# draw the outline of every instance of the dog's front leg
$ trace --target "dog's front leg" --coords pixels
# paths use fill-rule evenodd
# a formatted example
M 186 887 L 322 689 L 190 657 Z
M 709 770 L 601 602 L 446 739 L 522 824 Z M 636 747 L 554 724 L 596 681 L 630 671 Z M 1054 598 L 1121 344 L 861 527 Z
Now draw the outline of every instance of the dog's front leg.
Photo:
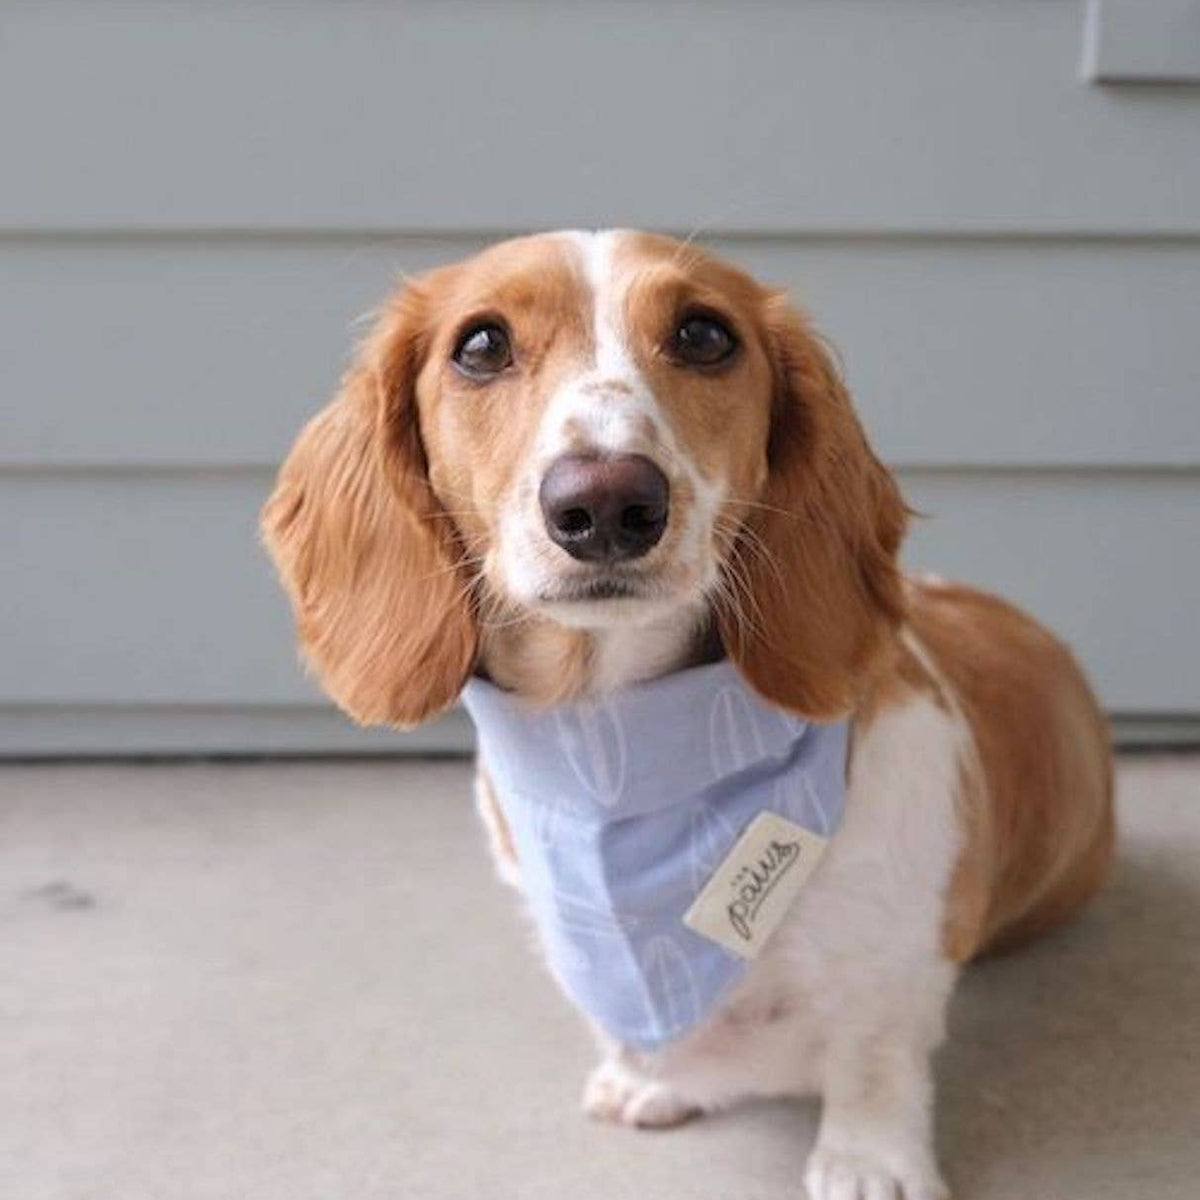
M 752 979 L 738 1005 L 690 1036 L 655 1053 L 641 1053 L 597 1033 L 602 1058 L 589 1077 L 584 1094 L 584 1110 L 593 1117 L 645 1128 L 674 1126 L 694 1116 L 721 1111 L 751 1097 L 773 1097 L 812 1094 L 819 1084 L 812 1067 L 812 1029 L 806 1025 L 805 1014 L 780 1007 L 768 988 L 754 989 Z
M 520 867 L 511 833 L 500 806 L 493 783 L 484 763 L 480 759 L 475 766 L 474 793 L 476 809 L 486 834 L 488 846 L 497 876 L 503 882 L 520 891 L 521 885 Z
M 932 1141 L 933 1088 L 930 1055 L 939 1038 L 947 987 L 934 987 L 923 1003 L 926 1010 L 916 1021 L 909 1016 L 897 1021 L 894 1010 L 879 1022 L 848 1021 L 828 1045 L 823 1068 L 823 1111 L 816 1143 L 807 1166 L 805 1180 L 810 1200 L 944 1200 L 947 1194 L 937 1167 Z M 893 993 L 892 1003 L 902 1009 L 905 1003 Z

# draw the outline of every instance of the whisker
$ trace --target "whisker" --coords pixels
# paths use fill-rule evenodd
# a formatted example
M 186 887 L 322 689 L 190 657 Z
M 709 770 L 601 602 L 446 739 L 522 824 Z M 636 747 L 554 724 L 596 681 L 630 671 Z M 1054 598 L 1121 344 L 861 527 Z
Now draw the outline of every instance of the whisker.
M 482 515 L 478 509 L 447 509 L 443 508 L 438 512 L 429 515 L 434 519 L 465 517 L 481 517 Z
M 781 570 L 765 545 L 742 540 L 745 529 L 735 531 L 719 523 L 714 526 L 714 533 L 723 543 L 721 548 L 722 574 L 728 586 L 728 592 L 735 605 L 734 614 L 739 625 L 749 627 L 752 632 L 765 637 L 765 633 L 759 621 L 763 618 L 763 612 L 748 575 L 748 564 L 739 558 L 737 551 L 742 544 L 755 551 L 772 570 L 781 588 L 785 587 Z M 754 610 L 747 613 L 747 608 Z
M 714 532 L 719 531 L 729 538 L 732 546 L 744 545 L 747 551 L 757 555 L 760 561 L 770 569 L 776 581 L 782 586 L 786 586 L 786 581 L 776 555 L 767 544 L 760 533 L 749 526 L 736 524 L 726 517 L 719 517 L 714 524 Z
M 482 565 L 485 561 L 484 557 L 467 555 L 454 562 L 429 572 L 419 578 L 418 583 L 441 577 L 459 571 L 464 567 L 477 567 Z M 477 579 L 483 576 L 476 574 L 471 579 Z
M 726 498 L 731 503 L 774 513 L 794 519 L 799 519 L 801 514 L 793 510 L 746 498 L 731 495 Z

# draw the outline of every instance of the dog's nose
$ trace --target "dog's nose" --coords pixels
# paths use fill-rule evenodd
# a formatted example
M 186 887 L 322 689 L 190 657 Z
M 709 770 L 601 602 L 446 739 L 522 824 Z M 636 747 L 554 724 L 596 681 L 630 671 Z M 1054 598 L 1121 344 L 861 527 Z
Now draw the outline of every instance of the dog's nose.
M 551 539 L 576 559 L 593 562 L 627 560 L 643 556 L 660 540 L 667 524 L 669 505 L 669 483 L 660 469 L 645 456 L 627 454 L 608 456 L 566 455 L 554 461 L 544 475 L 539 490 L 539 499 L 547 531 Z

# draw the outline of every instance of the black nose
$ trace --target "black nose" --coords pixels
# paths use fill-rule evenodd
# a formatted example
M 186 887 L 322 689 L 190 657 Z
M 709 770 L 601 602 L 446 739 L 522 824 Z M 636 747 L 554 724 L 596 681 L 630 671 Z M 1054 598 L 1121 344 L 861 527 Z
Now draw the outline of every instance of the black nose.
M 669 486 L 666 477 L 648 458 L 637 455 L 594 456 L 568 455 L 557 459 L 548 469 L 540 485 L 539 498 L 546 528 L 552 540 L 576 559 L 593 562 L 626 560 L 643 556 L 660 540 L 667 524 L 669 505 Z

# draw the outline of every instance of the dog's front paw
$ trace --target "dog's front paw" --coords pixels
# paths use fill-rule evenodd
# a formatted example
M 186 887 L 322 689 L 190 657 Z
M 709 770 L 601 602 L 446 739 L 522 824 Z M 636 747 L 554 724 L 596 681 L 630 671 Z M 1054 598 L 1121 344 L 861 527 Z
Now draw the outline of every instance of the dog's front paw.
M 667 1128 L 679 1125 L 701 1114 L 701 1108 L 673 1091 L 668 1084 L 639 1075 L 617 1062 L 610 1060 L 599 1064 L 588 1078 L 583 1097 L 583 1109 L 589 1117 L 641 1128 Z
M 912 1161 L 887 1163 L 871 1155 L 833 1150 L 818 1146 L 811 1154 L 806 1168 L 805 1183 L 809 1200 L 948 1200 L 948 1193 L 935 1167 L 916 1158 Z

